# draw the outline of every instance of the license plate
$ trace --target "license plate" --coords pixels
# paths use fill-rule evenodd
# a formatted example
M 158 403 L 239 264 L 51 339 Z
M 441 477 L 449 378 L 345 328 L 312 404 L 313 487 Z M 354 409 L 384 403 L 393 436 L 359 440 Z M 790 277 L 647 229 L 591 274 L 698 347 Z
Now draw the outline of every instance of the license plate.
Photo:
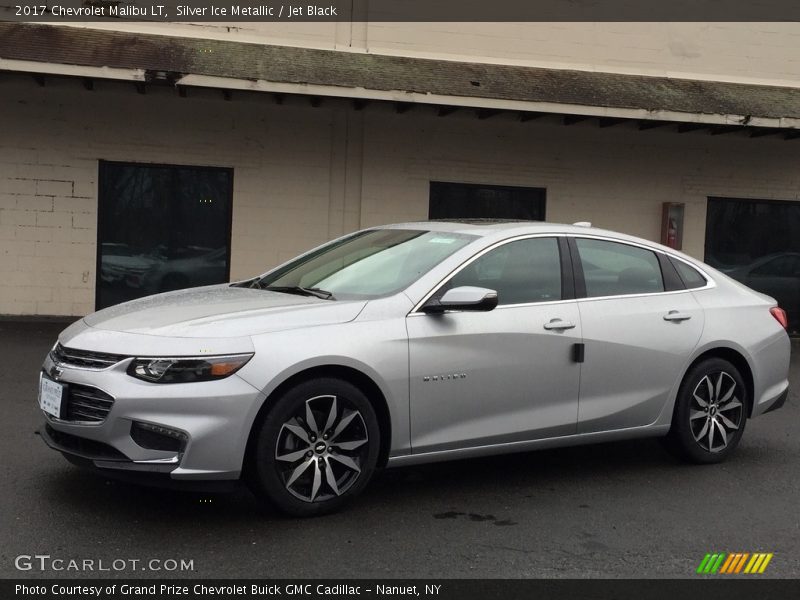
M 41 375 L 40 381 L 39 394 L 39 407 L 45 412 L 60 419 L 61 413 L 62 400 L 64 395 L 64 386 Z

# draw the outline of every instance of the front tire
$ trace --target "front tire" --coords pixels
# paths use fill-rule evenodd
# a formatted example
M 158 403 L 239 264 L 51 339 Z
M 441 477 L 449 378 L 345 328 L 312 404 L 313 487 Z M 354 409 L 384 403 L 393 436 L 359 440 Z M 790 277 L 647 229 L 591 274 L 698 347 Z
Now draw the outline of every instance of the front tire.
M 303 517 L 321 515 L 339 510 L 363 490 L 375 470 L 380 447 L 380 432 L 374 408 L 361 390 L 348 382 L 332 378 L 320 378 L 301 383 L 282 394 L 275 402 L 255 432 L 255 441 L 250 459 L 250 485 L 256 495 L 270 502 L 287 514 Z
M 686 461 L 701 464 L 719 463 L 726 459 L 735 449 L 742 437 L 747 419 L 748 393 L 741 374 L 733 364 L 721 358 L 710 358 L 699 363 L 688 371 L 678 391 L 671 428 L 666 438 L 666 446 L 673 454 Z

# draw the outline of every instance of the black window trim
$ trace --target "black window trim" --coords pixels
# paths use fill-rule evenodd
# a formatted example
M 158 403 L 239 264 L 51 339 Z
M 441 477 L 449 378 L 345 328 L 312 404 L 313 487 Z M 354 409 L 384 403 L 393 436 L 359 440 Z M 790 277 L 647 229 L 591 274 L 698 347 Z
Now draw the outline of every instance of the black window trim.
M 687 290 L 694 290 L 703 289 L 708 286 L 710 279 L 708 275 L 693 265 L 672 255 L 667 255 L 668 260 L 675 270 L 678 276 Z M 704 285 L 692 287 L 684 280 L 679 271 L 676 263 L 680 263 L 679 262 L 690 268 L 698 273 L 704 281 Z
M 655 252 L 660 266 L 665 293 L 666 292 L 682 290 L 686 290 L 687 286 L 680 276 L 677 270 L 670 260 L 668 256 L 660 252 Z

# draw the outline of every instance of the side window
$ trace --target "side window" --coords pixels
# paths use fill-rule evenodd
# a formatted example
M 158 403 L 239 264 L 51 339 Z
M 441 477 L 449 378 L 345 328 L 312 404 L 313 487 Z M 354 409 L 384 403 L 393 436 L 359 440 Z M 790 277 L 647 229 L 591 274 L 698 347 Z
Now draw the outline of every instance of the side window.
M 587 296 L 596 297 L 642 293 L 650 293 L 664 291 L 663 277 L 656 254 L 652 251 L 621 243 L 583 238 L 577 238 L 576 242 L 583 270 Z
M 507 243 L 487 253 L 468 265 L 451 279 L 445 287 L 474 286 L 492 289 L 498 292 L 498 304 L 503 305 L 561 300 L 561 267 L 557 238 L 530 238 Z
M 670 261 L 678 272 L 686 288 L 689 289 L 704 287 L 707 282 L 704 276 L 695 269 L 682 261 L 670 258 Z

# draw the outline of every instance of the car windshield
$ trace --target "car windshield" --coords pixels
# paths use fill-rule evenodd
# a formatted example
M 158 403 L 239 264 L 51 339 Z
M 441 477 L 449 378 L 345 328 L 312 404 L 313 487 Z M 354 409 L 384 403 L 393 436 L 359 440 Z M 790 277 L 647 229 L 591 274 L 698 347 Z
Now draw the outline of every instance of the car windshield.
M 452 233 L 397 229 L 378 229 L 360 232 L 337 242 L 327 245 L 315 252 L 297 259 L 256 281 L 255 285 L 263 289 L 312 289 L 328 291 L 335 299 L 368 299 L 389 295 L 404 289 L 441 261 L 474 240 L 476 236 Z

